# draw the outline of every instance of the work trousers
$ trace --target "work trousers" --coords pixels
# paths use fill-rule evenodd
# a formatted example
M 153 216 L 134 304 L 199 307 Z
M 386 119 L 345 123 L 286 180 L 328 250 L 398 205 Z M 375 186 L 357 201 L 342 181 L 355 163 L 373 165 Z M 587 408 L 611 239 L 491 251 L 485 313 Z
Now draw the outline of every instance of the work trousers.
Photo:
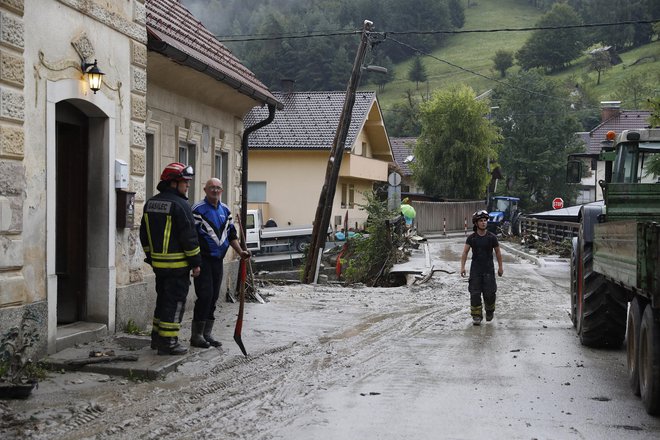
M 195 292 L 197 297 L 194 308 L 193 321 L 210 321 L 214 320 L 214 314 L 219 296 L 223 272 L 223 260 L 218 258 L 202 256 L 202 261 L 200 275 L 194 279 Z
M 154 323 L 158 322 L 157 328 L 159 336 L 164 337 L 178 337 L 181 323 L 185 309 L 185 303 L 190 284 L 190 280 L 189 269 L 184 270 L 158 270 L 156 273 L 156 290 L 157 294 L 156 305 L 154 312 Z
M 495 309 L 496 294 L 497 288 L 494 271 L 491 271 L 483 273 L 470 273 L 468 288 L 470 294 L 471 312 L 471 316 L 482 316 L 482 294 L 486 311 L 494 311 Z

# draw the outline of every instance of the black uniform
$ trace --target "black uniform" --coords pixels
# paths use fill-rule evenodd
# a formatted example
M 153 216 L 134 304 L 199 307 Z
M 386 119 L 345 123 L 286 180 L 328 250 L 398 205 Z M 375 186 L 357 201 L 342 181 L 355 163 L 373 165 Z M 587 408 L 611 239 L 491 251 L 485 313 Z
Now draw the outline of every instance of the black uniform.
M 482 293 L 486 311 L 492 313 L 495 309 L 495 304 L 497 287 L 495 277 L 493 257 L 493 251 L 499 244 L 496 235 L 487 230 L 485 235 L 481 236 L 476 232 L 472 233 L 466 240 L 466 244 L 470 246 L 472 250 L 472 260 L 470 270 L 468 289 L 470 294 L 471 310 L 471 315 L 481 317 L 482 315 Z
M 165 346 L 176 345 L 184 310 L 186 297 L 190 286 L 190 269 L 201 265 L 200 248 L 191 209 L 187 202 L 187 198 L 181 194 L 174 188 L 169 187 L 167 182 L 161 181 L 157 188 L 160 192 L 146 202 L 140 228 L 140 240 L 146 255 L 146 261 L 151 265 L 156 276 L 156 287 L 157 297 L 154 315 L 154 325 L 152 334 L 156 332 Z

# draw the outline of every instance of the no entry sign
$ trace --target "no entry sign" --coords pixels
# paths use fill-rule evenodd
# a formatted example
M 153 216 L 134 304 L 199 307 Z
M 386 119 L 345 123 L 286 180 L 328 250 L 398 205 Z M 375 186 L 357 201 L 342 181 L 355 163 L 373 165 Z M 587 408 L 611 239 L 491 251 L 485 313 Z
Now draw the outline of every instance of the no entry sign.
M 563 208 L 564 204 L 564 202 L 562 198 L 556 197 L 558 198 L 554 198 L 552 204 L 553 209 L 559 209 Z

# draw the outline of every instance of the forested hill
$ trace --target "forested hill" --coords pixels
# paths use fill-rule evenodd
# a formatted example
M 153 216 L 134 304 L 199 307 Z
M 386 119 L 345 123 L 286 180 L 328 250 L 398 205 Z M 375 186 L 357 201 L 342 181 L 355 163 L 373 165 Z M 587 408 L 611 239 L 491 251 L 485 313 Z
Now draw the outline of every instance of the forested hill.
M 593 99 L 621 99 L 628 108 L 636 107 L 638 99 L 629 103 L 620 90 L 624 80 L 636 82 L 649 94 L 660 82 L 660 44 L 657 40 L 660 26 L 649 22 L 660 19 L 660 0 L 304 0 L 180 0 L 272 90 L 281 90 L 281 79 L 294 79 L 296 90 L 342 90 L 346 88 L 359 40 L 359 34 L 364 18 L 373 21 L 377 32 L 383 32 L 385 39 L 371 50 L 366 63 L 388 67 L 388 75 L 370 73 L 363 75 L 362 86 L 377 90 L 387 121 L 397 119 L 402 112 L 413 110 L 414 102 L 426 99 L 433 90 L 461 83 L 468 84 L 479 94 L 494 87 L 507 76 L 521 70 L 535 69 L 591 91 Z M 520 32 L 467 32 L 544 26 L 551 29 Z M 394 123 L 390 135 L 414 134 L 415 129 Z M 598 47 L 610 47 L 610 52 L 594 55 L 584 55 Z M 592 26 L 596 24 L 645 21 L 645 23 L 610 26 Z M 569 29 L 551 30 L 566 25 L 577 26 Z

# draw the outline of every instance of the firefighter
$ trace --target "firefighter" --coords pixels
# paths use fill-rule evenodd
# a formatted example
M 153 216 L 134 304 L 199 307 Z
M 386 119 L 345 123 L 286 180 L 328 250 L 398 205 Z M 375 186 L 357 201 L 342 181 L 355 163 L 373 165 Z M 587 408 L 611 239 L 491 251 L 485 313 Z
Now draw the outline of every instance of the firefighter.
M 498 264 L 498 276 L 503 276 L 503 266 L 501 253 L 496 235 L 486 230 L 489 214 L 484 209 L 473 213 L 472 219 L 474 232 L 467 238 L 461 258 L 460 274 L 463 278 L 466 272 L 465 265 L 469 251 L 472 249 L 472 257 L 468 287 L 470 295 L 471 313 L 474 325 L 480 325 L 482 320 L 482 294 L 485 305 L 486 321 L 491 321 L 494 316 L 497 286 L 495 278 L 493 256 L 494 250 Z
M 162 173 L 157 188 L 159 192 L 145 203 L 140 229 L 140 240 L 146 256 L 145 262 L 151 265 L 155 274 L 157 299 L 154 312 L 151 347 L 157 349 L 159 355 L 181 355 L 187 353 L 187 348 L 180 345 L 178 339 L 186 299 L 190 284 L 190 272 L 194 278 L 200 274 L 201 257 L 197 234 L 191 209 L 187 201 L 187 192 L 194 173 L 192 167 L 176 162 L 166 166 Z

